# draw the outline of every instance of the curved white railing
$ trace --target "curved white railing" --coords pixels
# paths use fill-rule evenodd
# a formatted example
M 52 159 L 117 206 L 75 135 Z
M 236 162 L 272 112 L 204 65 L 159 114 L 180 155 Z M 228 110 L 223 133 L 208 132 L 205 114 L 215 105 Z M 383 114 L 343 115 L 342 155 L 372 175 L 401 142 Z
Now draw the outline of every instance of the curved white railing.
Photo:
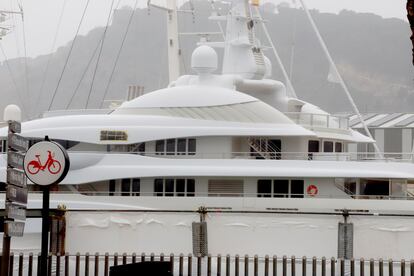
M 340 129 L 347 130 L 349 127 L 349 119 L 345 117 L 335 116 L 328 114 L 315 114 L 311 113 L 293 112 L 286 112 L 284 114 L 297 124 L 307 127 L 314 128 L 321 128 Z

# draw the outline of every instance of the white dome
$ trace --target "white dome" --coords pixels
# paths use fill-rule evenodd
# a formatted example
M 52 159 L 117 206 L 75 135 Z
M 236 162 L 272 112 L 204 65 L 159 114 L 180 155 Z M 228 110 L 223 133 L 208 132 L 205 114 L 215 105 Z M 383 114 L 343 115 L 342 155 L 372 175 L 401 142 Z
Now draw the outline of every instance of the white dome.
M 208 46 L 204 45 L 197 48 L 193 51 L 191 61 L 191 65 L 193 69 L 194 70 L 199 73 L 211 73 L 215 71 L 217 69 L 218 65 L 218 57 L 216 51 L 212 48 Z
M 203 86 L 180 86 L 178 87 L 166 88 L 149 93 L 127 102 L 123 103 L 118 109 L 143 108 L 166 107 L 191 107 L 214 106 L 242 103 L 257 101 L 257 99 L 248 95 L 237 91 L 219 87 Z

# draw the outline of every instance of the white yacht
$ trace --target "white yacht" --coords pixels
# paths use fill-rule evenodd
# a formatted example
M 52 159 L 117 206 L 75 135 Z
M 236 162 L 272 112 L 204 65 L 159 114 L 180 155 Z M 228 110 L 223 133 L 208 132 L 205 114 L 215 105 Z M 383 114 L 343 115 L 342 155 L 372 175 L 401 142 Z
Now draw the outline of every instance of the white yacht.
M 66 209 L 66 252 L 123 252 L 188 253 L 194 250 L 192 235 L 200 220 L 208 229 L 204 242 L 208 244 L 205 249 L 212 254 L 233 254 L 337 256 L 341 248 L 353 257 L 414 258 L 411 245 L 414 241 L 414 204 L 409 189 L 414 180 L 414 167 L 412 155 L 407 159 L 383 157 L 381 153 L 349 153 L 350 145 L 373 144 L 375 140 L 350 128 L 348 119 L 331 115 L 315 105 L 288 95 L 282 82 L 270 79 L 272 66 L 255 34 L 255 25 L 260 20 L 253 17 L 248 0 L 233 0 L 229 15 L 212 17 L 227 20 L 225 41 L 221 43 L 201 42 L 192 54 L 191 62 L 194 75 L 182 75 L 165 88 L 135 98 L 104 114 L 56 115 L 22 123 L 22 134 L 34 143 L 47 137 L 60 143 L 68 150 L 72 166 L 66 178 L 52 193 L 52 206 L 64 205 Z M 0 130 L 0 182 L 6 182 L 6 150 L 7 127 Z M 30 185 L 29 208 L 35 209 L 41 207 L 41 195 L 36 193 L 37 187 Z M 221 74 L 217 70 L 219 62 L 215 47 L 224 48 Z M 347 238 L 341 237 L 343 222 L 354 226 Z M 24 245 L 15 238 L 13 245 L 24 249 Z M 351 235 L 351 248 L 343 248 Z M 25 249 L 37 248 L 35 241 Z

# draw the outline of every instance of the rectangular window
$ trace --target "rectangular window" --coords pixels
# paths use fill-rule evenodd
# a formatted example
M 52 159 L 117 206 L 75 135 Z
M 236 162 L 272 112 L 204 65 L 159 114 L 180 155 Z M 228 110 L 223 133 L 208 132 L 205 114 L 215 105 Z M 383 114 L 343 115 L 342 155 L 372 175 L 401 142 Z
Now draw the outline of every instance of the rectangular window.
M 174 179 L 166 179 L 165 182 L 165 196 L 174 196 Z
M 324 152 L 333 152 L 333 142 L 329 141 L 325 141 L 324 144 Z
M 279 197 L 283 198 L 284 197 L 288 197 L 289 191 L 289 180 L 285 180 L 281 179 L 282 180 L 274 180 L 273 183 L 273 197 Z
M 160 140 L 156 141 L 156 154 L 159 155 L 164 155 L 165 151 L 165 141 L 163 140 Z
M 185 179 L 177 179 L 176 182 L 176 195 L 180 197 L 186 196 L 185 195 Z
M 110 180 L 109 183 L 109 196 L 114 196 L 114 195 L 116 188 L 116 181 L 114 180 Z
M 260 197 L 271 197 L 272 193 L 272 189 L 271 180 L 258 180 L 257 187 L 257 196 Z
M 308 152 L 310 153 L 314 153 L 319 152 L 319 141 L 315 140 L 310 140 L 308 143 Z
M 291 197 L 294 198 L 303 198 L 304 196 L 304 181 L 302 180 L 291 180 Z
M 167 155 L 174 155 L 175 153 L 175 141 L 177 140 L 173 139 L 168 139 L 166 144 L 168 145 L 166 147 Z
M 193 179 L 187 179 L 187 196 L 190 197 L 194 197 L 195 195 L 195 180 Z
M 187 151 L 187 145 L 186 145 L 187 143 L 186 139 L 178 139 L 177 142 L 177 151 L 178 155 L 185 155 Z
M 135 196 L 140 196 L 140 179 L 132 179 L 132 195 Z
M 128 140 L 128 136 L 126 131 L 118 131 L 102 130 L 100 133 L 100 140 L 103 141 L 126 141 Z
M 156 196 L 163 196 L 163 185 L 164 187 L 163 182 L 164 182 L 163 179 L 155 179 L 154 182 L 154 192 Z
M 130 193 L 131 183 L 130 179 L 122 179 L 121 184 L 121 196 L 130 196 Z
M 188 139 L 188 155 L 195 155 L 196 153 L 196 139 Z
M 335 152 L 339 153 L 342 152 L 342 143 L 338 142 L 336 142 L 335 145 Z

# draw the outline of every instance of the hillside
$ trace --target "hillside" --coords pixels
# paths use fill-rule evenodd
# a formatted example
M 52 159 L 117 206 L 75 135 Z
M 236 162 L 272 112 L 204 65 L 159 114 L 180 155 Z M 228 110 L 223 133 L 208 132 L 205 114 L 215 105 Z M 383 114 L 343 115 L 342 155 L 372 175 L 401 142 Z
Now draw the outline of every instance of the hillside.
M 414 95 L 409 34 L 410 30 L 407 23 L 398 19 L 385 19 L 372 14 L 362 14 L 344 10 L 338 15 L 312 11 L 316 22 L 332 54 L 358 105 L 363 112 L 413 111 Z M 326 58 L 302 10 L 267 4 L 262 7 L 263 16 L 268 22 L 268 27 L 284 63 L 288 71 L 292 71 L 292 80 L 299 97 L 316 104 L 327 110 L 335 112 L 349 111 L 350 107 L 338 85 L 327 81 L 329 66 Z M 147 92 L 167 85 L 167 64 L 165 18 L 165 13 L 154 9 L 139 9 L 135 13 L 113 80 L 109 87 L 107 99 L 123 99 L 127 86 L 133 84 L 145 86 Z M 97 56 L 92 61 L 92 66 L 84 73 L 86 67 L 102 36 L 103 28 L 96 28 L 84 36 L 78 37 L 55 100 L 52 109 L 65 109 L 80 81 L 80 86 L 69 108 L 85 108 Z M 41 56 L 28 60 L 28 82 L 30 95 L 21 95 L 26 101 L 26 113 L 38 115 L 48 107 L 69 49 L 70 45 L 66 45 L 53 53 L 45 83 L 41 91 L 48 56 Z M 115 12 L 113 21 L 108 31 L 92 91 L 89 108 L 99 107 L 130 15 L 133 11 L 129 8 L 124 8 Z M 208 1 L 193 1 L 195 8 L 195 16 L 187 15 L 180 16 L 180 30 L 184 32 L 205 31 L 218 31 L 216 23 L 206 20 L 211 11 Z M 0 83 L 2 83 L 0 109 L 12 102 L 19 103 L 16 92 L 6 64 L 2 63 L 0 67 Z M 189 64 L 191 53 L 198 38 L 181 36 L 180 42 L 183 49 L 182 72 L 191 73 Z M 8 60 L 19 90 L 24 86 L 22 65 L 24 61 L 20 59 Z M 281 79 L 280 71 L 273 61 L 275 79 Z M 293 48 L 294 50 L 292 69 L 290 67 Z M 266 55 L 273 60 L 272 53 L 268 51 Z

